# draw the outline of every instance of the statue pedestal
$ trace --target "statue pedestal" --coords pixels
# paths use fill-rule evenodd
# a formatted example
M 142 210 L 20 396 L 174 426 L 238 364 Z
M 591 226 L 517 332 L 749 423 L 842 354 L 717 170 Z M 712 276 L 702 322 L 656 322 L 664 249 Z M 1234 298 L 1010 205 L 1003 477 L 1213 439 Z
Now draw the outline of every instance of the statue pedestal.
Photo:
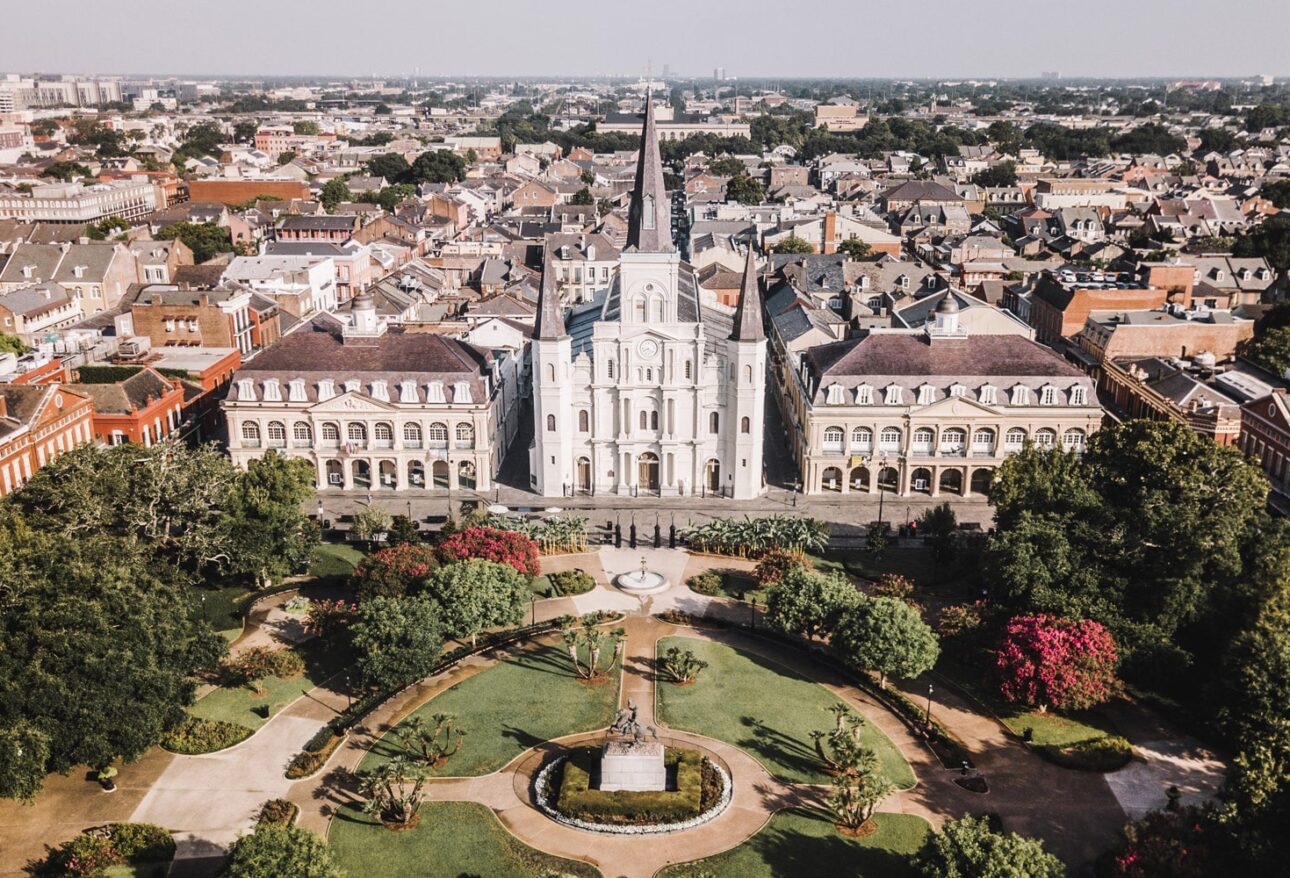
M 627 790 L 632 791 L 666 791 L 666 770 L 664 760 L 664 746 L 658 742 L 634 742 L 612 741 L 605 744 L 602 753 L 600 768 L 600 790 L 605 791 Z

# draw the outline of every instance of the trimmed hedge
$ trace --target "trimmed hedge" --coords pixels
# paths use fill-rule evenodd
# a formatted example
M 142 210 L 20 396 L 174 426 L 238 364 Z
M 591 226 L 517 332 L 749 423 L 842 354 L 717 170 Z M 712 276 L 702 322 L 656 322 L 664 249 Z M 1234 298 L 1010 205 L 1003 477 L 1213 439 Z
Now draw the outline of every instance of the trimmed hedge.
M 293 824 L 299 811 L 298 806 L 289 800 L 279 798 L 269 800 L 265 803 L 257 817 L 257 825 L 265 825 L 286 828 Z
M 1127 764 L 1133 757 L 1132 745 L 1123 737 L 1116 735 L 1108 735 L 1101 738 L 1097 738 L 1066 745 L 1040 745 L 1033 748 L 1045 759 L 1065 768 L 1084 771 L 1103 773 L 1115 771 Z
M 687 584 L 691 590 L 699 594 L 710 596 L 716 596 L 722 594 L 723 579 L 722 575 L 713 571 L 707 571 L 690 577 Z
M 697 816 L 704 810 L 705 792 L 712 793 L 712 781 L 705 783 L 705 774 L 717 775 L 700 752 L 692 750 L 668 748 L 665 752 L 665 764 L 675 776 L 675 791 L 621 791 L 607 792 L 590 788 L 599 755 L 599 748 L 581 748 L 572 752 L 562 768 L 555 808 L 566 816 L 592 823 L 628 825 L 680 822 Z M 713 801 L 721 795 L 720 779 L 716 779 Z
M 310 776 L 319 770 L 343 741 L 343 736 L 336 733 L 330 724 L 322 728 L 306 744 L 303 751 L 294 756 L 286 772 L 286 777 L 290 779 L 298 779 Z
M 179 725 L 169 731 L 161 742 L 163 747 L 170 752 L 185 755 L 201 755 L 225 749 L 241 742 L 253 734 L 253 730 L 244 726 L 220 720 L 211 720 L 188 715 Z
M 556 596 L 574 596 L 586 593 L 594 589 L 596 585 L 595 578 L 580 569 L 557 571 L 546 575 Z

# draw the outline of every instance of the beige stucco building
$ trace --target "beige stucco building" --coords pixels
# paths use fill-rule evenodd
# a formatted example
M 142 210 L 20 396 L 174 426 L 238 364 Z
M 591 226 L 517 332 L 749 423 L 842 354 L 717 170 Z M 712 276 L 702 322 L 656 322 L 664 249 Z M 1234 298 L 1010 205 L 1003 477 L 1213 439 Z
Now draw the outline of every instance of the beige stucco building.
M 904 496 L 919 494 L 954 497 L 986 494 L 999 464 L 1028 443 L 1080 452 L 1103 418 L 1092 381 L 1056 354 L 1021 335 L 973 336 L 958 325 L 958 307 L 952 295 L 944 296 L 924 330 L 879 331 L 814 348 L 802 354 L 799 368 L 784 390 L 792 447 L 807 494 L 892 492 Z

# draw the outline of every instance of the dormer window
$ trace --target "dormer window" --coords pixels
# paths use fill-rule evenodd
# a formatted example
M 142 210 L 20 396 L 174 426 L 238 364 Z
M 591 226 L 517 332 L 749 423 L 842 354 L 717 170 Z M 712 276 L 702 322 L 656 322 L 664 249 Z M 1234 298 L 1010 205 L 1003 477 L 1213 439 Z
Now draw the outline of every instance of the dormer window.
M 1087 389 L 1081 385 L 1077 385 L 1071 389 L 1071 405 L 1076 406 L 1082 406 L 1087 405 Z
M 279 382 L 277 378 L 271 378 L 264 381 L 264 401 L 281 401 L 281 396 Z
M 344 389 L 346 393 L 355 393 L 361 391 L 361 381 L 357 379 L 349 379 L 344 382 Z
M 470 404 L 472 399 L 470 383 L 465 381 L 455 382 L 453 389 L 453 400 L 454 404 Z
M 827 389 L 827 403 L 831 405 L 838 405 L 843 404 L 844 400 L 843 393 L 843 388 L 837 384 L 832 384 Z
M 318 383 L 318 397 L 319 401 L 324 401 L 330 399 L 335 396 L 335 387 L 333 379 L 321 379 Z
M 960 384 L 955 384 L 950 387 L 949 396 L 957 398 L 963 398 L 966 394 L 966 387 Z
M 1056 389 L 1051 386 L 1045 386 L 1041 392 L 1041 405 L 1050 406 L 1057 404 L 1057 398 Z
M 438 381 L 427 384 L 427 402 L 432 403 L 446 403 L 443 383 Z
M 418 402 L 416 382 L 412 380 L 403 380 L 400 386 L 400 403 L 410 403 L 414 404 Z
M 979 401 L 985 405 L 993 405 L 997 404 L 997 387 L 988 384 L 981 387 L 979 393 Z
M 861 385 L 856 392 L 856 403 L 860 405 L 871 405 L 873 402 L 873 390 L 872 386 L 866 385 Z
M 239 401 L 256 401 L 256 396 L 254 385 L 254 381 L 251 379 L 240 379 L 238 382 L 238 393 Z
M 1018 385 L 1013 388 L 1012 393 L 1011 404 L 1015 406 L 1022 406 L 1030 404 L 1030 393 L 1029 388 L 1023 385 Z
M 386 380 L 374 380 L 371 385 L 371 394 L 372 398 L 383 401 L 389 401 L 388 386 Z
M 930 385 L 925 384 L 919 388 L 918 397 L 918 405 L 922 406 L 929 405 L 935 401 L 936 395 L 935 388 Z
M 305 383 L 303 379 L 296 378 L 290 381 L 288 385 L 288 400 L 294 402 L 302 402 L 306 401 L 305 388 Z
M 900 386 L 896 385 L 891 385 L 885 389 L 885 395 L 884 404 L 889 405 L 902 405 L 902 390 Z

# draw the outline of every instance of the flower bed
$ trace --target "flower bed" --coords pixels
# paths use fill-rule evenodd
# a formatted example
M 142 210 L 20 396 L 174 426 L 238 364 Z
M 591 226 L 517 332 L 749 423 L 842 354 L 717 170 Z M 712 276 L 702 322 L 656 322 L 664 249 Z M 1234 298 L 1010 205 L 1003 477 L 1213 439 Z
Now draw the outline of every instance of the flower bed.
M 253 730 L 238 724 L 224 721 L 188 716 L 166 734 L 162 741 L 163 748 L 174 753 L 186 755 L 200 755 L 226 749 L 246 739 L 252 734 Z
M 286 777 L 290 779 L 300 779 L 308 777 L 322 768 L 336 749 L 344 740 L 344 736 L 335 732 L 330 724 L 325 726 L 306 743 L 304 749 L 293 757 L 286 771 Z
M 589 789 L 589 773 L 582 755 L 594 756 L 594 750 L 587 748 L 570 756 L 562 755 L 544 766 L 534 779 L 534 800 L 539 810 L 557 822 L 592 832 L 637 835 L 670 833 L 691 829 L 711 821 L 729 806 L 732 795 L 732 779 L 724 768 L 693 750 L 667 750 L 677 769 L 679 790 L 664 792 L 642 792 L 622 791 L 607 793 Z M 628 816 L 641 816 L 654 822 L 627 823 Z M 694 815 L 684 819 L 669 818 L 687 812 Z M 575 810 L 582 816 L 572 816 L 561 811 Z

